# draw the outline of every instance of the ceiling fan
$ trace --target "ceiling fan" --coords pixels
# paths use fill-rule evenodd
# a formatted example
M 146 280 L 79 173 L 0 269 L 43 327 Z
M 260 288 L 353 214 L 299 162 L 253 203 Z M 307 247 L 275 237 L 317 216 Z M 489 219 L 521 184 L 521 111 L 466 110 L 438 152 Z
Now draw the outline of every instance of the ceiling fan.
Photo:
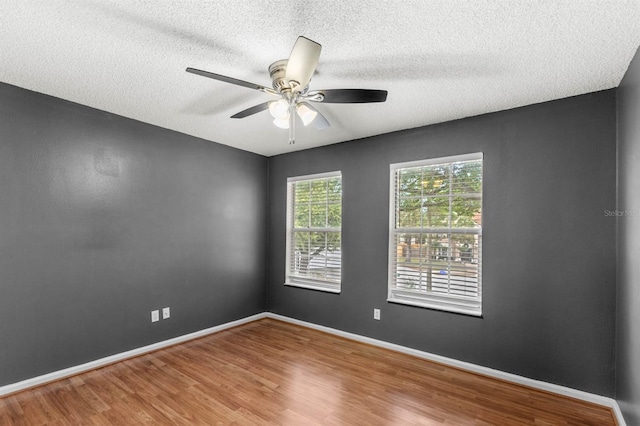
M 210 72 L 188 67 L 185 71 L 195 74 L 232 84 L 249 88 L 280 97 L 280 99 L 268 101 L 254 106 L 235 114 L 230 118 L 241 119 L 268 109 L 273 117 L 275 126 L 285 129 L 289 129 L 289 144 L 295 143 L 295 115 L 299 116 L 305 126 L 313 123 L 317 129 L 324 129 L 330 126 L 326 118 L 314 107 L 308 101 L 322 103 L 360 103 L 385 102 L 387 95 L 387 90 L 348 89 L 309 90 L 309 83 L 317 67 L 321 50 L 321 45 L 300 35 L 295 43 L 288 59 L 279 60 L 269 65 L 269 71 L 272 82 L 272 88 Z

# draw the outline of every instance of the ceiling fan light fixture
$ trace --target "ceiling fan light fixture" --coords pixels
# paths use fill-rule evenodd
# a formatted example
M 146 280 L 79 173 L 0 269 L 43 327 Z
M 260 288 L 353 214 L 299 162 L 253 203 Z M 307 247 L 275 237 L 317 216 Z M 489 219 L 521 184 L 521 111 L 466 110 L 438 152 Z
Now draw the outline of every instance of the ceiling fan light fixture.
M 296 110 L 298 115 L 302 121 L 305 127 L 306 126 L 311 123 L 316 117 L 318 113 L 314 109 L 309 108 L 306 104 L 302 103 L 296 105 Z
M 284 98 L 277 101 L 271 102 L 269 105 L 269 111 L 273 118 L 278 119 L 287 119 L 289 114 L 289 104 Z
M 282 129 L 289 129 L 289 120 L 288 116 L 284 118 L 275 118 L 273 121 L 274 125 Z

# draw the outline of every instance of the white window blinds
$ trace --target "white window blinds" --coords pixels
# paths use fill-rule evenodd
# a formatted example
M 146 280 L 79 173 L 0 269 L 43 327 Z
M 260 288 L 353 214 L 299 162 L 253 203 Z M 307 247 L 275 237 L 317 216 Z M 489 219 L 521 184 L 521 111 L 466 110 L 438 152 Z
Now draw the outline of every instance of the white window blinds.
M 391 165 L 390 229 L 389 248 L 389 301 L 473 315 L 481 316 L 482 282 L 482 152 L 465 155 Z
M 288 179 L 287 212 L 287 236 L 286 275 L 285 284 L 339 293 L 341 284 L 341 237 L 342 215 L 342 181 L 340 171 Z

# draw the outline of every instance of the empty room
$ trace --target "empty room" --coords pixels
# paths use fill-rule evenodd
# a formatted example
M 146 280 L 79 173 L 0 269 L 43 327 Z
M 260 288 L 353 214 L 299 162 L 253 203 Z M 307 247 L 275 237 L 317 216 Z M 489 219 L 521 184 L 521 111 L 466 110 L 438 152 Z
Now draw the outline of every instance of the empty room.
M 0 4 L 0 425 L 254 425 L 640 425 L 640 4 L 636 0 L 412 1 L 247 1 L 3 0 Z

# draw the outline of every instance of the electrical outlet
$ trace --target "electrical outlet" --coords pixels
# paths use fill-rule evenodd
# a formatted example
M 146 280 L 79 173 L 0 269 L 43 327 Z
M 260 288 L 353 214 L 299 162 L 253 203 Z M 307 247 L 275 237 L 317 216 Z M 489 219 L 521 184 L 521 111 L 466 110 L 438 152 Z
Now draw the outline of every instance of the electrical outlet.
M 163 319 L 167 319 L 170 318 L 170 307 L 167 307 L 162 309 L 162 317 Z
M 374 319 L 376 320 L 380 320 L 380 313 L 381 315 L 380 309 L 374 309 Z
M 159 310 L 155 310 L 151 312 L 151 320 L 152 322 L 156 322 L 159 321 Z

